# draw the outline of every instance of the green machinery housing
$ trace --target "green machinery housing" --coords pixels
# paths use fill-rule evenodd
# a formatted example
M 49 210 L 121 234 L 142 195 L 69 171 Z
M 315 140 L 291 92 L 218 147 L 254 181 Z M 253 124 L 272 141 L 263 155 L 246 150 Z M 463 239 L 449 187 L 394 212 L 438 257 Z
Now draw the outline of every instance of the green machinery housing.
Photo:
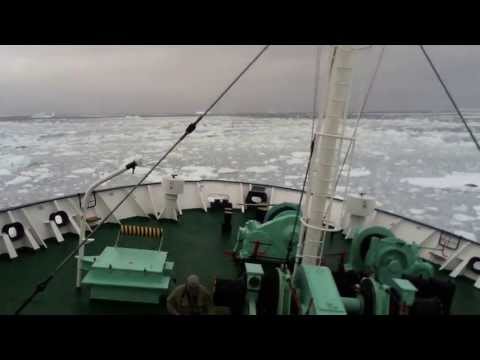
M 290 314 L 313 315 L 383 315 L 424 313 L 441 314 L 448 313 L 455 289 L 453 282 L 436 280 L 434 266 L 420 258 L 418 245 L 408 243 L 397 237 L 387 228 L 376 226 L 356 230 L 351 239 L 345 239 L 347 258 L 337 267 L 300 264 L 293 275 L 287 264 L 295 257 L 300 228 L 297 208 L 292 204 L 281 204 L 271 208 L 265 217 L 264 224 L 254 220 L 248 221 L 238 232 L 236 245 L 234 251 L 238 258 L 245 260 L 247 277 L 251 275 L 251 265 L 248 261 L 254 261 L 266 266 L 271 259 L 283 259 L 284 265 L 271 269 L 269 278 L 257 268 L 256 275 L 263 282 L 256 292 L 248 287 L 244 314 L 260 314 L 264 313 L 285 315 Z M 330 243 L 336 238 L 329 238 Z
M 243 227 L 238 230 L 237 239 L 233 251 L 237 258 L 243 260 L 261 259 L 265 261 L 276 261 L 281 262 L 290 261 L 294 259 L 300 231 L 300 225 L 298 213 L 298 204 L 282 203 L 271 207 L 266 214 L 263 224 L 256 220 L 248 220 Z
M 149 227 L 121 224 L 114 246 L 108 246 L 98 256 L 85 256 L 82 260 L 82 270 L 86 272 L 81 284 L 90 287 L 90 298 L 94 299 L 158 304 L 162 296 L 166 295 L 171 288 L 174 262 L 167 260 L 167 252 L 161 251 L 163 236 L 163 230 L 159 227 Z M 122 235 L 156 239 L 161 240 L 158 249 L 138 249 L 118 246 Z

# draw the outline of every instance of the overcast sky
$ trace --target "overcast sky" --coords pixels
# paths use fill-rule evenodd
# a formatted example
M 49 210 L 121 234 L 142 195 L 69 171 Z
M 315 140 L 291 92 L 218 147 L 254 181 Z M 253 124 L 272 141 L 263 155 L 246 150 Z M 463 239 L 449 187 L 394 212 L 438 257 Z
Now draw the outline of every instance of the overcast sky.
M 95 113 L 128 113 L 132 114 L 193 112 L 204 110 L 220 91 L 224 88 L 262 47 L 250 46 L 0 46 L 0 115 L 17 115 L 47 112 L 88 114 Z M 307 112 L 312 110 L 315 46 L 272 46 L 216 108 L 217 112 Z M 367 109 L 373 111 L 451 110 L 451 106 L 418 47 L 388 45 Z M 480 108 L 480 46 L 426 46 L 429 53 L 461 107 L 468 108 Z M 372 72 L 379 53 L 379 46 L 359 54 L 353 94 L 353 111 L 357 110 L 368 76 Z

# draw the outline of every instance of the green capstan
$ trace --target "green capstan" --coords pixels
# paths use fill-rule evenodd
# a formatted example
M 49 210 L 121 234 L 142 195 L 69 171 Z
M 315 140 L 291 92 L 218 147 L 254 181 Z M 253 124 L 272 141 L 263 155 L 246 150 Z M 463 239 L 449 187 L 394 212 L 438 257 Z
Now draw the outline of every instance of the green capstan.
M 294 204 L 285 203 L 273 207 L 267 212 L 264 224 L 254 220 L 247 221 L 244 226 L 239 229 L 236 243 L 233 250 L 238 259 L 264 259 L 268 261 L 278 261 L 283 262 L 286 260 L 290 261 L 294 259 L 301 226 L 299 219 L 301 215 L 301 212 L 297 214 L 298 205 Z
M 431 278 L 434 274 L 434 267 L 420 258 L 418 254 L 420 249 L 418 245 L 414 244 L 408 244 L 404 241 L 394 236 L 390 230 L 382 227 L 375 226 L 362 230 L 357 231 L 352 241 L 350 256 L 346 269 L 361 272 L 373 273 L 378 281 L 389 286 L 395 286 L 394 279 L 402 278 L 404 275 L 408 275 L 426 278 Z

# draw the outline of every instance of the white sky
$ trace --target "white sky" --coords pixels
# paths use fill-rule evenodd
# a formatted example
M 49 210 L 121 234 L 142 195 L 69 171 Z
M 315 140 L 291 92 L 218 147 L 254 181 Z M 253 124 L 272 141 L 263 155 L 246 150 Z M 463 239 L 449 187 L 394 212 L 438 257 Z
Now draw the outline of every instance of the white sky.
M 132 114 L 193 112 L 203 110 L 262 47 L 250 46 L 0 46 L 0 115 L 17 115 L 47 112 L 88 114 L 93 113 L 128 113 Z M 284 112 L 311 111 L 312 107 L 315 46 L 272 46 L 259 61 L 216 108 L 216 112 Z M 386 52 L 367 110 L 407 111 L 416 110 L 451 110 L 451 106 L 418 47 L 389 45 Z M 480 92 L 480 46 L 426 46 L 428 51 L 461 107 L 468 108 L 479 108 Z M 355 105 L 363 95 L 365 80 L 372 70 L 379 52 L 378 47 L 359 56 L 355 87 L 352 96 Z

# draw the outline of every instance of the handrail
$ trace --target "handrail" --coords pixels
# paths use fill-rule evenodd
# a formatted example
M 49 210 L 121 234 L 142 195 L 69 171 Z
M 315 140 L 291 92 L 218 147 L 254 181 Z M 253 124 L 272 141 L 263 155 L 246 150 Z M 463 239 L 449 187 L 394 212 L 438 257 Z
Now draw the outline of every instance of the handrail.
M 449 231 L 414 219 L 379 208 L 375 208 L 376 212 L 396 217 L 400 219 L 408 221 L 414 224 L 419 225 L 438 231 L 443 234 L 454 237 L 458 239 L 472 243 L 480 246 L 480 243 Z M 84 193 L 72 193 L 72 194 L 43 200 L 2 209 L 0 209 L 0 214 L 33 206 L 44 204 L 58 200 L 83 197 Z M 246 183 L 245 182 L 229 180 L 215 179 L 205 179 L 201 180 L 185 180 L 185 183 L 203 183 L 212 182 L 234 184 Z M 284 186 L 258 183 L 250 183 L 248 184 L 268 187 L 277 189 L 281 189 L 300 193 L 302 189 L 290 188 Z M 94 192 L 95 194 L 128 188 L 134 186 L 133 184 L 131 185 L 124 185 L 108 188 L 100 189 Z M 142 187 L 162 184 L 162 182 L 151 182 L 142 184 L 138 187 Z M 333 200 L 343 201 L 343 198 L 336 196 Z

